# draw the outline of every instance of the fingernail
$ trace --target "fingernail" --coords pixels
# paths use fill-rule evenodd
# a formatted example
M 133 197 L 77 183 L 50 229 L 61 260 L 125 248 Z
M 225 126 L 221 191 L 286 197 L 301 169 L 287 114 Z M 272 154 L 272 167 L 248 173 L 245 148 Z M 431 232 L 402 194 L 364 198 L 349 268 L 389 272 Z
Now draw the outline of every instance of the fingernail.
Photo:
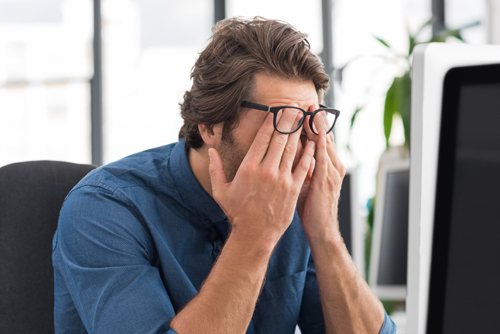
M 211 147 L 208 151 L 209 159 L 212 160 L 212 155 L 213 155 Z

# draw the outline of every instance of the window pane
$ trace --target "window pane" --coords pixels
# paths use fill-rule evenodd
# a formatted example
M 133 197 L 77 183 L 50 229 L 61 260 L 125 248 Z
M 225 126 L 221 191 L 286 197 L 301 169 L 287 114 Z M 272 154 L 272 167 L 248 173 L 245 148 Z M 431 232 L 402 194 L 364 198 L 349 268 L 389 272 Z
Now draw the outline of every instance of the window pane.
M 14 162 L 43 159 L 90 163 L 90 106 L 89 81 L 92 71 L 92 2 L 88 0 L 7 0 L 0 3 L 0 166 Z
M 199 0 L 174 1 L 170 0 L 105 0 L 102 7 L 103 25 L 103 65 L 104 87 L 104 161 L 109 162 L 138 151 L 166 144 L 177 140 L 179 130 L 182 124 L 179 104 L 183 99 L 183 93 L 191 87 L 190 72 L 199 52 L 210 36 L 213 18 L 213 1 Z
M 446 24 L 452 29 L 460 28 L 471 23 L 479 21 L 482 22 L 478 26 L 464 30 L 462 33 L 463 38 L 470 44 L 486 44 L 488 35 L 487 28 L 488 1 L 482 0 L 472 2 L 465 0 L 447 0 L 445 3 Z
M 409 68 L 405 60 L 398 61 L 394 55 L 406 55 L 409 47 L 408 29 L 414 34 L 422 24 L 431 18 L 431 2 L 415 0 L 402 1 L 396 0 L 362 0 L 356 1 L 336 0 L 334 10 L 334 51 L 335 67 L 340 68 L 346 65 L 341 86 L 336 91 L 336 106 L 342 113 L 335 126 L 337 143 L 342 161 L 346 164 L 352 163 L 360 166 L 359 181 L 360 187 L 359 191 L 360 203 L 363 207 L 374 194 L 376 186 L 375 181 L 381 155 L 385 149 L 385 141 L 383 125 L 383 113 L 386 94 L 395 76 L 400 76 Z M 400 145 L 404 142 L 403 127 L 400 118 L 393 121 L 391 145 Z M 350 130 L 350 120 L 355 110 L 364 105 L 364 109 L 356 116 L 354 127 Z M 431 37 L 431 28 L 427 27 L 421 34 L 420 41 Z M 376 40 L 375 36 L 381 38 L 391 46 L 393 52 Z M 345 149 L 350 143 L 350 152 Z
M 312 51 L 316 54 L 320 54 L 323 48 L 322 37 L 322 23 L 321 0 L 308 1 L 300 0 L 275 0 L 271 1 L 267 0 L 242 1 L 238 0 L 226 0 L 227 13 L 228 17 L 237 16 L 250 17 L 261 16 L 270 19 L 277 19 L 285 21 L 291 24 L 300 31 L 309 35 L 308 39 L 311 45 Z

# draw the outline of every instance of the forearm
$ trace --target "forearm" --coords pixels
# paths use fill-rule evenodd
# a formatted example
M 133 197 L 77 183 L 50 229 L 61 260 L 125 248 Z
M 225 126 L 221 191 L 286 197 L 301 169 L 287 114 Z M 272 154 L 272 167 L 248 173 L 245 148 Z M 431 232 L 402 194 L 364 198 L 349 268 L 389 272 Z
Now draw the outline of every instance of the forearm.
M 263 283 L 268 264 L 273 248 L 273 244 L 240 237 L 236 234 L 231 234 L 220 256 L 197 296 L 177 315 L 172 320 L 171 327 L 180 334 L 189 333 L 245 333 L 254 311 L 255 305 Z
M 327 333 L 374 333 L 379 333 L 384 321 L 384 311 L 381 303 L 371 290 L 356 268 L 339 234 L 335 233 L 329 233 L 321 237 L 309 241 L 315 265 L 321 301 Z

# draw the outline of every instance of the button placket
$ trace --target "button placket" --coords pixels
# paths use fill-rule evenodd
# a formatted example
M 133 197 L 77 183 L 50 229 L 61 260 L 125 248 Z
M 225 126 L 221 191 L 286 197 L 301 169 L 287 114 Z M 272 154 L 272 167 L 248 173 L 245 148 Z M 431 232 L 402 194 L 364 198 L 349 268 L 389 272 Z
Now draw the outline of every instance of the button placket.
M 223 247 L 223 242 L 220 240 L 215 240 L 213 244 L 213 253 L 214 259 L 217 259 L 221 252 Z

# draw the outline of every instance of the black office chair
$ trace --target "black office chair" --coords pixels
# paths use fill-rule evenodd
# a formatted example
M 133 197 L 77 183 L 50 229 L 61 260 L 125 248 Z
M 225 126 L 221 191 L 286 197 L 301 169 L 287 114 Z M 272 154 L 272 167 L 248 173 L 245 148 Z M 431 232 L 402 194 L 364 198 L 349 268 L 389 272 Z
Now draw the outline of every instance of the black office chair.
M 53 270 L 51 259 L 52 252 L 52 238 L 56 230 L 60 208 L 67 194 L 84 176 L 92 170 L 95 166 L 52 161 L 33 161 L 11 164 L 0 168 L 0 333 L 54 333 L 53 314 L 54 301 Z

